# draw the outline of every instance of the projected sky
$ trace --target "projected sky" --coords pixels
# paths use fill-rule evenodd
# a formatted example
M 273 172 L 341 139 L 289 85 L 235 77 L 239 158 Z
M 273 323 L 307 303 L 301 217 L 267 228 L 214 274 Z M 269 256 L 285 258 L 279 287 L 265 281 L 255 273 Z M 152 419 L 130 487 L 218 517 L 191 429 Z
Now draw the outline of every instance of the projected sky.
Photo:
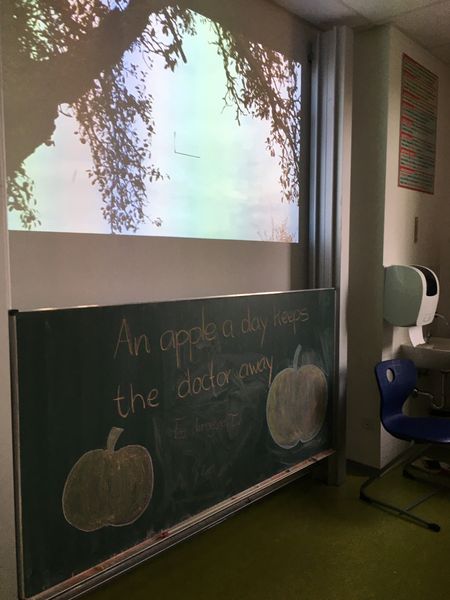
M 150 15 L 146 30 L 123 53 L 119 62 L 93 75 L 91 88 L 72 102 L 59 102 L 50 136 L 22 155 L 9 167 L 10 200 L 9 229 L 61 232 L 106 233 L 249 240 L 298 241 L 298 208 L 302 188 L 298 169 L 300 158 L 301 66 L 257 44 L 233 36 L 219 25 L 188 10 L 174 8 Z M 41 31 L 30 52 L 54 54 L 56 44 Z M 86 4 L 79 2 L 77 17 L 74 9 L 77 2 L 70 2 L 75 24 Z M 127 2 L 119 4 L 123 14 L 127 9 Z

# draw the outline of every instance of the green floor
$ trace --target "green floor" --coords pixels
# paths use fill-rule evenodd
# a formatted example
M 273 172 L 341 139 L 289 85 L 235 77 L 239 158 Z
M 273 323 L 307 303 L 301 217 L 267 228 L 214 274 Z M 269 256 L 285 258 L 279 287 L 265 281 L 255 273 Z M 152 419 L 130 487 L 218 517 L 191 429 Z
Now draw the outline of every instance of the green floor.
M 301 599 L 316 600 L 448 600 L 450 596 L 450 496 L 446 494 L 433 497 L 415 511 L 420 515 L 440 523 L 442 532 L 434 533 L 383 512 L 358 500 L 359 487 L 364 478 L 354 469 L 342 487 L 329 487 L 308 477 L 293 483 L 235 515 L 223 523 L 171 549 L 87 596 L 86 600 L 170 600 L 182 598 L 186 600 L 279 600 Z M 378 490 L 394 499 L 408 501 L 429 488 L 420 483 L 406 480 L 397 472 L 386 478 Z

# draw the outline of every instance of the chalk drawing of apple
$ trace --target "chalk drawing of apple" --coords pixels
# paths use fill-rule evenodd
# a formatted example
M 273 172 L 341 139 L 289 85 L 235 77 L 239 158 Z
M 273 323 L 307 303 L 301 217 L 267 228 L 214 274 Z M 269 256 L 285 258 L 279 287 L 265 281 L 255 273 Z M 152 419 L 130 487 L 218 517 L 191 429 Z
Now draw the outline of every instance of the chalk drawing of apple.
M 127 445 L 116 451 L 115 447 L 122 432 L 122 428 L 113 427 L 109 433 L 106 444 L 106 449 L 97 449 L 86 452 L 74 465 L 69 473 L 63 490 L 62 503 L 64 516 L 70 524 L 81 531 L 90 532 L 108 526 L 122 526 L 131 524 L 139 518 L 148 507 L 153 493 L 154 473 L 151 456 L 145 447 L 138 445 Z
M 315 438 L 323 426 L 326 416 L 328 390 L 326 377 L 322 370 L 314 364 L 298 365 L 302 346 L 298 346 L 295 353 L 292 367 L 284 369 L 276 375 L 270 387 L 267 399 L 266 410 L 266 417 L 270 433 L 275 443 L 282 448 L 289 449 L 295 447 L 299 442 L 306 443 Z

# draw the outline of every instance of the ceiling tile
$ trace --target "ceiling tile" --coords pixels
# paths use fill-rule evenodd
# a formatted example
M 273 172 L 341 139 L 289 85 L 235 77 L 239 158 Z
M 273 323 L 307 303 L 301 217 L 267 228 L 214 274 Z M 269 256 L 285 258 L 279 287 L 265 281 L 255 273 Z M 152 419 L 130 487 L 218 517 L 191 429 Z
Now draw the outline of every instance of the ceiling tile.
M 344 4 L 353 9 L 368 19 L 372 22 L 382 22 L 390 20 L 394 16 L 404 13 L 408 13 L 412 11 L 433 5 L 445 3 L 450 3 L 448 0 L 359 0 L 341 0 Z
M 450 42 L 450 1 L 446 1 L 426 8 L 395 17 L 390 21 L 396 26 L 419 43 L 428 48 L 435 46 L 443 45 Z
M 344 4 L 339 0 L 276 0 L 276 3 L 294 13 L 310 23 L 318 27 L 325 28 L 332 25 L 337 25 L 344 24 L 350 27 L 361 27 L 369 24 L 368 20 Z

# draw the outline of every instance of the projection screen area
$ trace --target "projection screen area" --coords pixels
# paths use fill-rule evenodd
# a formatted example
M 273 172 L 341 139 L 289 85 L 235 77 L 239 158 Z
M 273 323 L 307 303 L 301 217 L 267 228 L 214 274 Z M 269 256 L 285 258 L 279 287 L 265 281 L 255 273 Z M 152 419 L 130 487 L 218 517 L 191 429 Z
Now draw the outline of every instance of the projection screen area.
M 300 62 L 192 10 L 187 2 L 171 3 L 117 0 L 67 1 L 63 2 L 12 0 L 4 10 L 4 66 L 9 229 L 16 231 L 59 232 L 237 240 L 299 242 L 299 208 L 305 201 L 308 186 L 304 180 L 302 76 L 304 67 Z

